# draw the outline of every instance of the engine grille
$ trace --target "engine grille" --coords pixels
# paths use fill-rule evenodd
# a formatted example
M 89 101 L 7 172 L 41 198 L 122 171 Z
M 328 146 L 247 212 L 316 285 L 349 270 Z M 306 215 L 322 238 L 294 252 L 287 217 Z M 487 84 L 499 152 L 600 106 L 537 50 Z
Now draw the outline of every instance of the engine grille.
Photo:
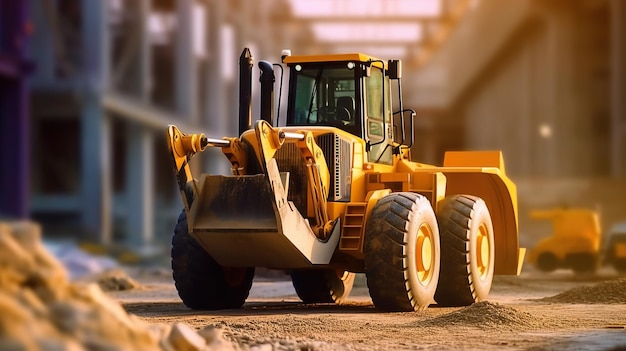
M 351 177 L 351 144 L 336 134 L 332 133 L 319 136 L 316 141 L 319 146 L 322 150 L 331 176 L 328 201 L 335 201 L 348 202 L 350 199 Z M 275 156 L 279 170 L 282 172 L 290 172 L 290 179 L 288 200 L 293 202 L 301 213 L 306 214 L 307 208 L 308 187 L 307 183 L 306 168 L 300 152 L 294 143 L 286 143 L 278 151 Z
M 350 200 L 351 178 L 351 144 L 347 141 L 343 139 L 337 134 L 325 134 L 318 137 L 317 142 L 323 152 L 326 159 L 331 177 L 329 196 L 328 201 L 342 201 L 347 202 Z

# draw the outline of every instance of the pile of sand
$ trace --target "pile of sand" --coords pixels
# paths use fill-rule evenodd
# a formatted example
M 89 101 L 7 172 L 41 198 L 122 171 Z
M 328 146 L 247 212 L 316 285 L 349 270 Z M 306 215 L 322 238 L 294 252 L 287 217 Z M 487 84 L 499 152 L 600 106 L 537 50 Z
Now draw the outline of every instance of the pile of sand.
M 626 278 L 621 278 L 619 279 L 601 282 L 593 285 L 577 287 L 558 294 L 557 295 L 536 300 L 537 301 L 559 303 L 590 304 L 626 304 Z
M 443 327 L 456 326 L 484 328 L 509 328 L 518 330 L 523 329 L 533 329 L 542 327 L 544 324 L 541 319 L 526 312 L 519 311 L 514 308 L 487 301 L 481 301 L 456 311 L 419 322 L 419 326 L 432 327 Z
M 36 224 L 25 222 L 0 223 L 0 350 L 14 349 L 27 350 L 81 350 L 85 349 L 112 350 L 236 350 L 237 346 L 224 338 L 220 328 L 209 327 L 197 332 L 187 325 L 181 324 L 157 326 L 147 324 L 135 316 L 129 314 L 116 302 L 105 295 L 98 284 L 70 282 L 64 268 L 43 246 L 40 239 L 40 229 Z
M 123 291 L 137 289 L 143 289 L 143 287 L 136 281 L 130 277 L 123 270 L 117 269 L 107 271 L 95 276 L 95 280 L 100 287 L 104 291 Z

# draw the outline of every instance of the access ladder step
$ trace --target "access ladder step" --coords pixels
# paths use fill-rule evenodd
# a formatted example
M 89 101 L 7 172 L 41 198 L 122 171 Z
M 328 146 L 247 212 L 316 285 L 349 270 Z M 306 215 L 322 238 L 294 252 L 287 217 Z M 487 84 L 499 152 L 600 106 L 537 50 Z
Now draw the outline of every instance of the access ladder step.
M 347 204 L 343 222 L 342 235 L 340 241 L 339 249 L 345 251 L 361 251 L 363 243 L 363 235 L 362 235 L 367 204 L 366 202 L 356 202 Z

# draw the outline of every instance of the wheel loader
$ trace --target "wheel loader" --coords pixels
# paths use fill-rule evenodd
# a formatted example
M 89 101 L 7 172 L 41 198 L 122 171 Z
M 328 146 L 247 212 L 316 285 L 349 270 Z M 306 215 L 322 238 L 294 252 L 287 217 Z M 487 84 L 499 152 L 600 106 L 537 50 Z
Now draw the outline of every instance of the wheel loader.
M 240 57 L 239 137 L 210 138 L 202 134 L 186 134 L 173 125 L 167 127 L 167 141 L 184 208 L 174 231 L 171 256 L 175 285 L 184 304 L 192 309 L 214 309 L 241 308 L 248 296 L 256 268 L 261 267 L 289 272 L 296 292 L 304 303 L 342 303 L 350 293 L 356 273 L 365 273 L 372 302 L 381 311 L 418 311 L 434 303 L 445 306 L 464 306 L 487 298 L 494 274 L 516 275 L 520 273 L 525 251 L 519 247 L 516 186 L 506 175 L 502 153 L 498 151 L 446 152 L 442 167 L 411 161 L 410 148 L 420 142 L 414 136 L 415 111 L 402 107 L 401 60 L 384 61 L 361 53 L 299 56 L 284 51 L 281 65 L 260 60 L 260 118 L 252 125 L 250 96 L 251 76 L 254 60 L 247 48 Z M 232 166 L 230 175 L 192 174 L 189 164 L 191 157 L 211 147 L 220 148 Z M 282 124 L 274 120 L 275 66 L 285 67 L 289 74 L 286 117 Z
M 536 210 L 530 211 L 530 217 L 536 220 L 549 220 L 553 228 L 553 235 L 540 240 L 537 244 L 529 253 L 528 262 L 534 265 L 543 272 L 551 272 L 559 268 L 571 269 L 577 274 L 595 273 L 599 266 L 601 253 L 600 245 L 601 237 L 601 232 L 599 216 L 597 211 L 583 208 L 551 208 L 553 209 Z

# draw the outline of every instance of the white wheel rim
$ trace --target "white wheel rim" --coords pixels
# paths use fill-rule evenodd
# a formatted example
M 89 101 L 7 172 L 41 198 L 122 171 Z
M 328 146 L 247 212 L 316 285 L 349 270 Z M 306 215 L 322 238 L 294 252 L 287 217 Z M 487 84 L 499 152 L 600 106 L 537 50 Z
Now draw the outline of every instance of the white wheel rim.
M 435 265 L 434 259 L 435 261 L 433 234 L 431 228 L 426 224 L 422 224 L 417 232 L 416 253 L 418 254 L 416 257 L 417 276 L 420 283 L 425 286 L 428 285 L 432 278 Z
M 481 223 L 479 227 L 477 232 L 475 248 L 478 273 L 481 280 L 484 280 L 487 276 L 489 272 L 491 257 L 489 237 L 489 231 L 485 223 Z

